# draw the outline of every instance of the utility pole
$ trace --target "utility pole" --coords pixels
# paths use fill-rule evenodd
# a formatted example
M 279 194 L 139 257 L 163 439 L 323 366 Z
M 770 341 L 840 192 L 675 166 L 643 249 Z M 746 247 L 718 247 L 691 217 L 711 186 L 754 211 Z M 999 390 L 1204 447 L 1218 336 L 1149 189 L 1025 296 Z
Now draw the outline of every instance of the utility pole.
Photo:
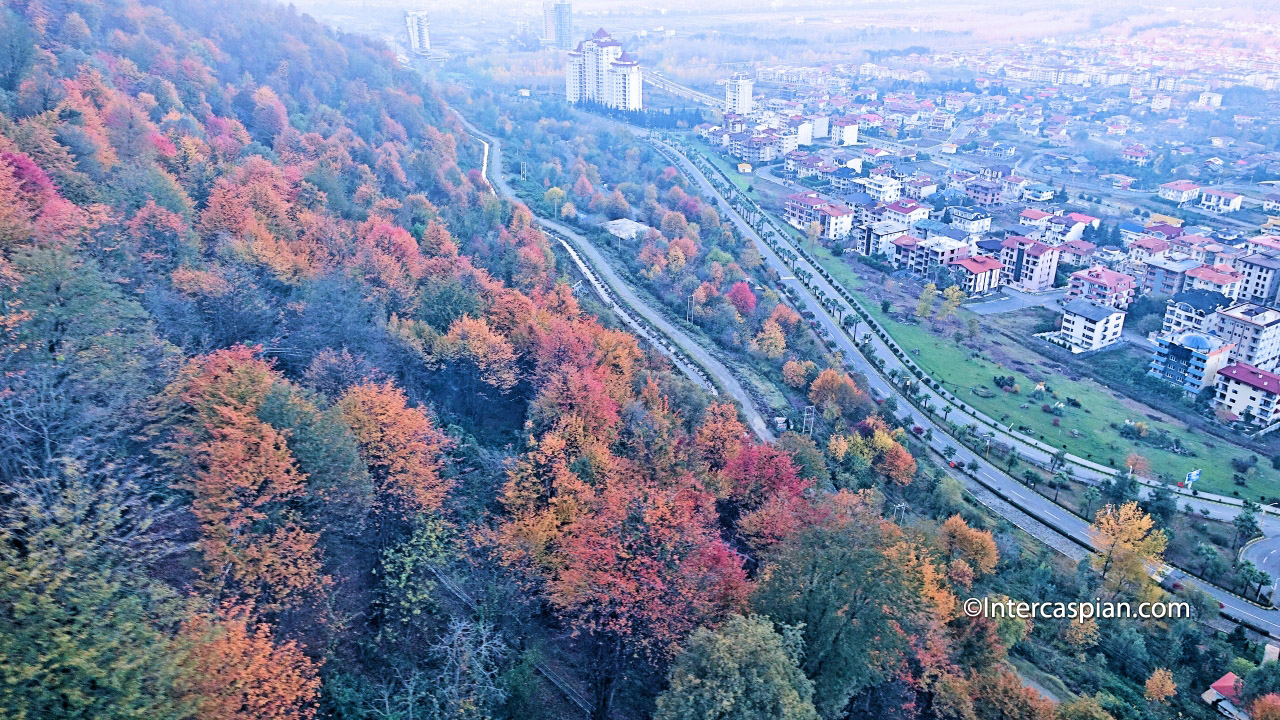
M 909 509 L 909 505 L 905 501 L 897 503 L 893 507 L 893 513 L 892 517 L 894 522 L 898 523 L 905 520 L 905 512 Z
M 805 406 L 802 425 L 802 433 L 811 437 L 813 432 L 816 414 L 814 405 Z

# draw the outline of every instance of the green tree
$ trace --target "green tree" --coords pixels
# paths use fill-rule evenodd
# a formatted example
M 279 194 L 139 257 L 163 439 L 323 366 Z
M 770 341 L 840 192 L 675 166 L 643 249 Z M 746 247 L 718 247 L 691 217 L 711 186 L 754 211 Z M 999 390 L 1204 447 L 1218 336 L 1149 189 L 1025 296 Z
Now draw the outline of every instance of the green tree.
M 173 595 L 148 576 L 147 565 L 174 549 L 151 530 L 160 515 L 135 487 L 108 477 L 87 477 L 71 466 L 55 477 L 6 488 L 6 500 L 0 508 L 0 716 L 17 719 L 76 718 L 99 720 L 187 717 L 171 699 L 177 665 L 167 637 L 157 629 L 174 621 L 179 613 Z
M 778 545 L 767 559 L 767 569 L 754 597 L 754 607 L 780 623 L 802 625 L 805 649 L 802 667 L 815 684 L 814 705 L 825 718 L 837 717 L 851 697 L 890 676 L 909 645 L 909 632 L 923 607 L 924 580 L 921 567 L 905 560 L 912 555 L 903 545 L 897 528 L 863 511 L 856 511 L 795 534 Z
M 670 668 L 668 690 L 658 697 L 655 720 L 682 720 L 689 718 L 709 720 L 817 720 L 818 716 L 812 702 L 813 686 L 798 666 L 802 645 L 799 627 L 783 626 L 780 635 L 766 617 L 733 615 L 717 630 L 699 629 L 690 638 L 684 651 Z
M 1089 486 L 1083 493 L 1081 498 L 1085 503 L 1084 515 L 1087 519 L 1091 519 L 1091 511 L 1095 504 L 1102 500 L 1102 495 L 1098 488 L 1094 486 Z
M 1238 548 L 1249 540 L 1261 533 L 1254 509 L 1246 505 L 1245 509 L 1241 512 L 1233 519 L 1232 523 L 1236 529 L 1236 533 L 1233 544 L 1233 549 Z

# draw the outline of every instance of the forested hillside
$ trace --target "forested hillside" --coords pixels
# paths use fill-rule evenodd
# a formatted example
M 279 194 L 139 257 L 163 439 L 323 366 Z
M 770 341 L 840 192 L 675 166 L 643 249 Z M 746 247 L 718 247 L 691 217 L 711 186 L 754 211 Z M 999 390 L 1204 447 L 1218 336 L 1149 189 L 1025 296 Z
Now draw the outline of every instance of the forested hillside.
M 606 152 L 568 163 L 546 155 L 550 204 L 643 204 L 655 228 L 636 265 L 660 295 L 693 292 L 720 335 L 779 366 L 786 350 L 791 380 L 826 411 L 823 444 L 758 444 L 732 407 L 701 392 L 580 293 L 525 207 L 500 203 L 476 170 L 480 156 L 436 91 L 375 42 L 331 30 L 287 7 L 253 0 L 16 0 L 0 10 L 0 681 L 0 717 L 19 719 L 561 718 L 581 716 L 576 697 L 594 718 L 704 718 L 732 706 L 745 718 L 1095 718 L 1142 702 L 1124 682 L 1059 709 L 1022 683 L 1005 658 L 1035 627 L 961 615 L 956 598 L 992 594 L 998 563 L 1030 591 L 1092 592 L 1107 577 L 1065 576 L 963 500 L 957 483 L 910 457 L 908 432 L 841 369 L 816 370 L 819 350 L 790 309 L 742 283 L 753 255 L 673 171 L 645 172 L 646 186 L 625 186 Z M 1118 548 L 1124 592 L 1151 592 L 1129 547 Z M 895 525 L 891 503 L 909 497 L 918 519 Z M 1082 666 L 1099 633 L 1075 645 Z M 1178 680 L 1215 671 L 1186 663 Z M 1179 637 L 1202 639 L 1189 621 Z

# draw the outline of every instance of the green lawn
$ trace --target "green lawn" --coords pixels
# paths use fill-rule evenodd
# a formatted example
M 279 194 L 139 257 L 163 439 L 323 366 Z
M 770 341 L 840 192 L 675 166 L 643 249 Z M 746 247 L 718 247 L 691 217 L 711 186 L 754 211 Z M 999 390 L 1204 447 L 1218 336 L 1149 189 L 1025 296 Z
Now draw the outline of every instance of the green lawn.
M 1080 457 L 1120 468 L 1131 451 L 1148 458 L 1154 473 L 1174 480 L 1183 478 L 1188 471 L 1198 468 L 1203 470 L 1197 489 L 1220 494 L 1272 498 L 1280 495 L 1280 476 L 1263 457 L 1248 477 L 1247 487 L 1234 485 L 1231 457 L 1250 455 L 1249 450 L 1193 434 L 1182 423 L 1171 420 L 1154 420 L 1147 415 L 1160 413 L 1113 392 L 1092 379 L 1071 380 L 1063 376 L 1051 377 L 1043 397 L 1032 397 L 1037 384 L 1025 372 L 995 363 L 990 357 L 995 351 L 1034 367 L 1048 362 L 1034 351 L 998 335 L 985 334 L 987 346 L 979 355 L 951 339 L 952 331 L 963 328 L 972 314 L 962 309 L 950 332 L 940 336 L 924 326 L 900 322 L 882 312 L 879 301 L 869 297 L 851 268 L 824 247 L 811 250 L 831 275 L 853 293 L 862 305 L 908 352 L 919 350 L 914 360 L 964 402 L 1006 425 L 1026 426 L 1028 433 Z M 1178 437 L 1195 456 L 1187 457 L 1121 437 L 1110 425 L 1122 426 L 1127 421 L 1144 421 L 1152 430 L 1163 429 Z M 1040 409 L 1044 403 L 1064 402 L 1073 397 L 1082 407 L 1066 407 L 1057 427 L 1052 424 L 1055 416 Z M 996 375 L 1014 376 L 1021 392 L 1016 394 L 999 391 L 992 379 Z M 996 393 L 985 399 L 970 390 L 981 385 Z M 1079 437 L 1071 437 L 1070 430 L 1078 431 Z M 902 313 L 907 308 L 895 307 L 895 312 Z M 1041 341 L 1028 337 L 1027 344 Z
M 740 191 L 747 192 L 748 186 L 752 184 L 752 177 L 738 172 L 736 162 L 732 162 L 719 149 L 714 149 L 695 135 L 690 135 L 688 138 L 691 143 L 704 157 L 708 159 L 729 178 Z

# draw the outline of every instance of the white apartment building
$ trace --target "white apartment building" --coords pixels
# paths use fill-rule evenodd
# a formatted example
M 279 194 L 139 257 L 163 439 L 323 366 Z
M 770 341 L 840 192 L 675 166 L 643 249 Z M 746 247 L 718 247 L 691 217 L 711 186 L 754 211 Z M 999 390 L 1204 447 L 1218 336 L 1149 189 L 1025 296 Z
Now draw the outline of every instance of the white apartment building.
M 726 83 L 725 113 L 746 116 L 753 111 L 753 94 L 754 80 L 744 73 L 737 73 L 730 77 Z
M 1201 186 L 1188 180 L 1178 180 L 1161 184 L 1158 189 L 1158 196 L 1163 199 L 1178 203 L 1188 202 L 1199 198 Z
M 404 14 L 410 52 L 417 55 L 429 55 L 431 49 L 428 13 L 424 11 L 409 11 Z
M 953 227 L 964 232 L 972 234 L 980 234 L 990 231 L 992 220 L 991 215 L 983 211 L 972 208 L 958 206 L 949 208 L 947 212 L 950 217 L 949 224 Z
M 1234 265 L 1244 276 L 1238 295 L 1239 300 L 1261 303 L 1274 304 L 1280 291 L 1280 251 L 1266 249 L 1236 259 Z
M 886 175 L 874 175 L 864 179 L 862 183 L 865 190 L 876 202 L 890 203 L 898 200 L 901 196 L 902 185 L 900 181 Z
M 636 58 L 622 50 L 621 43 L 614 39 L 603 29 L 599 29 L 592 37 L 580 43 L 577 48 L 569 54 L 566 66 L 566 98 L 569 103 L 589 102 L 620 110 L 637 111 L 642 109 L 642 74 Z
M 1242 195 L 1226 191 L 1207 188 L 1201 190 L 1199 206 L 1203 209 L 1214 212 L 1223 213 L 1239 211 L 1242 205 Z
M 1244 363 L 1269 372 L 1275 371 L 1280 364 L 1280 311 L 1251 303 L 1240 303 L 1217 311 L 1214 321 L 1213 334 L 1223 340 L 1234 344 L 1231 358 L 1233 362 Z
M 1280 376 L 1247 364 L 1233 364 L 1218 370 L 1214 404 L 1216 409 L 1227 413 L 1229 417 L 1254 427 L 1260 433 L 1271 432 L 1280 422 Z
M 1121 337 L 1125 316 L 1124 312 L 1115 308 L 1084 300 L 1073 300 L 1065 305 L 1059 337 L 1073 353 L 1089 352 L 1099 350 L 1119 342 Z

